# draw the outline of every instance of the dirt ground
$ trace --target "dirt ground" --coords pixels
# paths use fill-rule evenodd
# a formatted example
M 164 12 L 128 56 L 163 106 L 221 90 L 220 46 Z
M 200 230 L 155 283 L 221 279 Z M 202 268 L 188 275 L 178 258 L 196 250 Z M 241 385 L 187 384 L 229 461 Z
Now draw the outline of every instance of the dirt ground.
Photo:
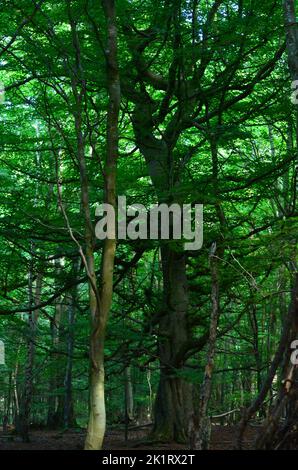
M 31 443 L 23 443 L 20 437 L 10 434 L 9 438 L 0 431 L 0 450 L 79 450 L 83 449 L 85 434 L 84 430 L 70 430 L 64 433 L 56 431 L 40 430 L 31 430 Z M 124 431 L 118 430 L 108 431 L 105 439 L 104 446 L 104 450 L 121 450 L 134 449 L 157 450 L 161 449 L 168 450 L 188 449 L 185 446 L 172 443 L 166 444 L 162 444 L 146 442 L 146 438 L 148 434 L 148 427 L 146 430 L 130 431 L 127 444 L 124 438 Z M 212 430 L 211 447 L 212 450 L 230 450 L 234 448 L 236 428 L 224 426 L 213 426 Z M 244 448 L 251 449 L 257 433 L 257 429 L 248 427 L 244 444 Z

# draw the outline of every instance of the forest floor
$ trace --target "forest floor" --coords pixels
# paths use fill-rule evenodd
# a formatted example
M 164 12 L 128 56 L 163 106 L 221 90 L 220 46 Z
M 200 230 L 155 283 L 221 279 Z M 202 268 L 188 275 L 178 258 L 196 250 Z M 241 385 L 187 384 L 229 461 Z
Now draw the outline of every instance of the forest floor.
M 0 427 L 0 450 L 79 450 L 83 449 L 85 434 L 82 430 L 70 430 L 63 432 L 44 430 L 31 430 L 31 443 L 23 443 L 21 439 L 17 436 L 12 434 L 8 437 L 3 435 Z M 182 450 L 188 447 L 173 443 L 166 444 L 146 442 L 146 438 L 148 435 L 148 428 L 145 430 L 138 430 L 129 432 L 129 440 L 125 442 L 124 435 L 124 431 L 118 430 L 108 431 L 105 439 L 104 446 L 104 450 L 129 450 L 127 449 L 142 450 Z M 217 425 L 212 427 L 211 450 L 233 450 L 235 441 L 236 426 L 221 426 Z M 259 429 L 250 427 L 247 430 L 244 445 L 244 449 L 251 449 L 258 430 Z

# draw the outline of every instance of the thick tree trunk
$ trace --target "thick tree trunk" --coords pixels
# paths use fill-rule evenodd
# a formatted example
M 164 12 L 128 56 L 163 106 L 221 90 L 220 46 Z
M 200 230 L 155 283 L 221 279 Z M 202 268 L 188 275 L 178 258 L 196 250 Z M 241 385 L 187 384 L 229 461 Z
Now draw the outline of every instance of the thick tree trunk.
M 158 347 L 160 366 L 160 378 L 155 405 L 155 423 L 152 437 L 157 440 L 186 442 L 188 434 L 188 424 L 189 416 L 192 410 L 192 394 L 190 390 L 190 386 L 183 378 L 184 358 L 179 353 L 184 347 L 189 338 L 189 332 L 187 324 L 188 296 L 185 257 L 183 250 L 178 252 L 168 244 L 163 244 L 161 248 L 161 256 L 163 275 L 163 292 L 164 304 L 158 320 L 159 329 L 158 338 Z M 146 160 L 148 169 L 159 203 L 169 203 L 169 194 L 174 184 L 179 185 L 178 181 L 173 182 L 173 164 L 174 160 L 169 143 L 164 140 L 155 138 L 153 130 L 152 103 L 145 93 L 141 103 L 136 105 L 133 120 L 135 134 L 137 143 Z M 147 96 L 148 102 L 144 102 Z
M 188 433 L 188 420 L 191 412 L 192 402 L 191 385 L 185 381 L 182 375 L 184 364 L 183 358 L 179 358 L 179 352 L 188 339 L 187 313 L 188 305 L 187 278 L 186 278 L 185 255 L 174 251 L 168 246 L 163 246 L 161 251 L 164 285 L 164 308 L 159 323 L 159 334 L 158 345 L 160 365 L 160 378 L 155 405 L 155 421 L 153 435 L 157 440 L 168 441 L 174 440 L 178 442 L 186 442 Z

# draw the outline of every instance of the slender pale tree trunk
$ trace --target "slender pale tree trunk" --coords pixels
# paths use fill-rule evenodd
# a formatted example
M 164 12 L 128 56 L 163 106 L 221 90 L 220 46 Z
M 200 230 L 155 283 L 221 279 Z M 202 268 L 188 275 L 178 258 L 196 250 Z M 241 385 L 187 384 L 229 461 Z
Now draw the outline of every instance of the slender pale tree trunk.
M 101 272 L 101 289 L 98 296 L 96 292 L 92 294 L 94 306 L 92 314 L 91 355 L 90 388 L 90 413 L 85 446 L 85 450 L 96 450 L 101 449 L 105 432 L 106 418 L 104 392 L 104 345 L 105 331 L 112 300 L 114 263 L 116 247 L 116 236 L 112 239 L 106 239 L 104 243 Z M 107 154 L 104 174 L 105 178 L 105 202 L 116 209 L 116 171 L 118 155 L 118 125 L 120 106 L 120 82 L 117 59 L 117 37 L 116 4 L 115 0 L 101 0 L 106 19 L 107 27 L 107 44 L 106 51 L 109 104 L 107 123 Z
M 91 216 L 89 197 L 89 183 L 85 155 L 85 139 L 83 127 L 83 114 L 84 98 L 86 94 L 86 83 L 84 77 L 81 61 L 81 49 L 79 37 L 77 29 L 77 24 L 72 15 L 71 2 L 68 0 L 67 5 L 69 18 L 72 34 L 73 44 L 75 52 L 75 72 L 72 76 L 72 92 L 76 103 L 74 115 L 77 145 L 77 157 L 79 165 L 81 190 L 81 207 L 85 222 L 85 253 L 74 236 L 65 213 L 64 214 L 71 236 L 77 245 L 88 276 L 89 294 L 89 302 L 91 322 L 90 358 L 91 366 L 89 382 L 90 398 L 89 406 L 90 410 L 85 448 L 88 449 L 96 450 L 101 448 L 105 430 L 104 378 L 104 368 L 103 364 L 104 354 L 103 343 L 105 326 L 101 314 L 101 302 L 99 288 L 97 283 L 94 252 L 95 243 L 94 236 L 94 229 Z M 62 198 L 60 194 L 60 200 L 61 210 L 63 211 Z
M 63 206 L 60 187 L 60 206 L 67 224 L 71 237 L 78 247 L 88 277 L 90 314 L 91 318 L 90 357 L 89 402 L 89 418 L 85 446 L 85 450 L 97 450 L 101 449 L 105 432 L 106 422 L 104 387 L 104 347 L 105 331 L 112 300 L 113 286 L 114 261 L 116 246 L 116 237 L 105 240 L 103 249 L 100 282 L 100 288 L 97 280 L 94 254 L 95 244 L 94 229 L 90 210 L 88 173 L 85 156 L 85 133 L 83 119 L 84 108 L 86 97 L 86 83 L 81 58 L 81 49 L 77 22 L 74 18 L 70 0 L 67 0 L 67 9 L 72 35 L 73 46 L 75 53 L 75 63 L 71 71 L 71 81 L 75 107 L 74 115 L 77 144 L 77 157 L 80 171 L 81 191 L 81 207 L 85 222 L 85 253 L 77 240 L 71 228 Z M 107 155 L 104 167 L 105 197 L 104 202 L 116 209 L 116 170 L 118 154 L 118 124 L 120 105 L 120 84 L 117 60 L 117 33 L 115 0 L 103 1 L 102 6 L 105 14 L 107 26 L 107 45 L 105 53 L 107 65 L 107 77 L 109 97 L 109 105 L 107 121 Z

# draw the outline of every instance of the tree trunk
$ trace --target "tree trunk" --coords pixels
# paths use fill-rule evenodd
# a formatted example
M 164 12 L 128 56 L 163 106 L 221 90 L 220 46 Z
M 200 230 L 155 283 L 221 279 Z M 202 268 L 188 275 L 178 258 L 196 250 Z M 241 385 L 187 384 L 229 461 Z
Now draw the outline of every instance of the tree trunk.
M 133 421 L 134 417 L 134 405 L 133 388 L 131 376 L 131 366 L 127 366 L 124 371 L 125 377 L 125 409 L 126 407 L 125 413 L 127 417 L 128 421 L 128 422 Z
M 99 294 L 93 289 L 91 304 L 92 318 L 91 351 L 90 394 L 90 413 L 85 446 L 85 450 L 96 450 L 101 449 L 105 432 L 106 418 L 104 392 L 104 347 L 105 331 L 112 300 L 114 263 L 116 247 L 116 237 L 105 240 L 103 249 L 101 273 L 101 289 Z M 116 209 L 116 173 L 118 154 L 118 125 L 120 106 L 120 80 L 117 59 L 117 32 L 116 9 L 114 0 L 101 0 L 107 23 L 107 43 L 106 54 L 109 100 L 109 106 L 107 120 L 107 155 L 105 167 L 105 203 Z M 92 272 L 92 279 L 96 282 Z
M 286 31 L 287 48 L 288 54 L 288 59 L 289 69 L 293 80 L 298 80 L 298 54 L 297 56 L 298 48 L 298 28 L 296 19 L 295 4 L 295 0 L 284 0 L 284 12 Z
M 72 390 L 72 371 L 73 363 L 74 341 L 74 336 L 75 314 L 77 298 L 77 287 L 74 287 L 69 297 L 68 302 L 68 324 L 67 347 L 67 359 L 64 383 L 65 391 L 63 417 L 64 426 L 66 429 L 70 427 L 74 427 L 76 424 L 74 414 L 74 408 Z M 76 279 L 77 275 L 79 266 L 78 259 L 74 263 L 74 276 Z
M 265 424 L 262 435 L 260 434 L 257 440 L 256 447 L 260 449 L 298 449 L 297 419 L 298 421 L 298 389 L 297 385 L 298 373 L 297 365 L 290 364 L 291 348 L 292 341 L 297 340 L 298 334 L 298 281 L 297 266 L 295 260 L 291 264 L 294 269 L 294 287 L 292 291 L 292 296 L 289 314 L 291 322 L 286 340 L 284 351 L 283 374 L 282 372 L 283 380 L 280 389 L 278 399 Z M 294 0 L 284 0 L 284 10 L 286 33 L 289 68 L 292 80 L 298 80 L 298 28 L 295 9 L 295 4 Z M 297 240 L 293 240 L 293 259 L 296 260 Z M 296 124 L 296 146 L 298 143 L 298 127 Z M 296 181 L 296 188 L 292 188 L 295 197 L 297 188 L 297 178 Z M 298 118 L 298 108 L 296 104 L 296 121 Z M 287 147 L 291 151 L 292 143 Z M 284 416 L 284 423 L 280 420 Z M 295 199 L 292 206 L 295 207 Z M 295 82 L 295 87 L 297 90 L 297 85 Z
M 57 351 L 59 346 L 60 338 L 60 325 L 62 320 L 63 310 L 63 298 L 59 297 L 56 301 L 54 318 L 51 319 L 51 348 L 52 346 L 51 357 L 52 363 L 50 372 L 48 404 L 47 425 L 48 429 L 54 429 L 59 427 L 61 423 L 58 422 L 57 417 L 57 405 L 58 403 L 57 390 L 59 386 L 60 364 L 58 363 L 59 359 L 59 355 L 57 355 Z M 56 270 L 56 274 L 59 279 L 61 268 L 59 260 L 55 262 Z
M 18 359 L 20 349 L 20 345 L 19 344 L 17 351 L 16 358 L 16 362 L 14 370 L 12 374 L 13 397 L 13 422 L 15 426 L 17 432 L 20 433 L 20 411 L 19 402 L 18 385 L 18 381 L 19 361 L 19 357 Z
M 160 365 L 160 377 L 155 406 L 155 421 L 153 435 L 155 439 L 165 441 L 186 442 L 188 433 L 188 421 L 191 410 L 192 397 L 190 384 L 186 382 L 182 376 L 184 364 L 184 359 L 179 357 L 179 352 L 187 341 L 189 336 L 187 320 L 188 297 L 185 258 L 184 253 L 175 252 L 168 246 L 164 245 L 161 249 L 161 254 L 164 284 L 164 310 L 161 314 L 159 322 L 159 333 L 158 346 Z
M 85 156 L 86 136 L 83 115 L 85 111 L 86 98 L 86 80 L 81 59 L 81 48 L 79 32 L 77 27 L 78 21 L 74 16 L 71 1 L 67 0 L 67 9 L 75 57 L 71 69 L 71 80 L 72 92 L 75 103 L 73 114 L 75 122 L 77 157 L 80 173 L 81 195 L 81 208 L 85 223 L 85 252 L 75 237 L 63 205 L 60 182 L 58 186 L 60 207 L 71 237 L 77 246 L 88 277 L 90 314 L 91 320 L 90 351 L 89 406 L 89 418 L 85 446 L 85 450 L 100 450 L 102 446 L 106 424 L 106 419 L 104 389 L 104 349 L 105 331 L 112 300 L 114 261 L 116 246 L 116 239 L 106 239 L 103 247 L 100 283 L 100 287 L 96 276 L 95 257 L 94 253 L 95 247 L 94 227 L 92 221 L 89 197 L 89 182 L 87 165 Z M 115 0 L 102 0 L 102 6 L 105 14 L 107 25 L 107 46 L 105 52 L 107 67 L 109 102 L 107 121 L 107 156 L 104 168 L 105 195 L 104 202 L 116 209 L 116 170 L 118 154 L 118 124 L 120 105 L 120 84 L 117 60 L 117 30 L 115 4 Z
M 219 290 L 218 267 L 217 259 L 215 255 L 216 251 L 216 244 L 213 244 L 211 249 L 210 260 L 211 282 L 211 292 L 212 310 L 211 314 L 208 352 L 207 363 L 205 369 L 204 379 L 201 390 L 198 417 L 194 416 L 193 423 L 193 427 L 191 435 L 191 448 L 197 450 L 208 450 L 209 448 L 211 433 L 211 422 L 208 416 L 208 406 L 211 395 L 212 376 L 214 365 L 218 322 L 220 313 L 219 302 Z
M 291 363 L 290 358 L 292 352 L 291 345 L 293 341 L 297 339 L 298 331 L 298 274 L 295 274 L 294 286 L 292 290 L 292 297 L 289 309 L 289 318 L 291 322 L 289 325 L 287 339 L 284 350 L 283 378 L 279 392 L 279 396 L 273 409 L 265 422 L 262 432 L 257 438 L 256 447 L 259 449 L 298 449 L 298 435 L 297 431 L 298 409 L 298 370 L 297 365 Z M 283 416 L 285 417 L 284 423 L 280 420 Z
M 285 354 L 287 355 L 291 352 L 290 348 L 293 326 L 296 322 L 298 317 L 297 311 L 297 304 L 298 300 L 297 296 L 298 288 L 298 275 L 296 275 L 294 287 L 292 291 L 292 297 L 288 312 L 284 322 L 283 329 L 278 347 L 278 348 L 273 359 L 267 376 L 263 383 L 261 390 L 259 394 L 247 410 L 244 410 L 243 416 L 239 425 L 239 431 L 237 439 L 237 446 L 240 450 L 242 447 L 242 443 L 245 430 L 249 421 L 260 408 L 262 405 L 270 389 L 278 368 L 282 362 Z M 275 419 L 273 424 L 276 425 Z
M 35 351 L 36 327 L 39 311 L 30 311 L 28 317 L 27 344 L 27 361 L 25 371 L 25 381 L 23 393 L 21 398 L 20 413 L 20 432 L 24 442 L 29 442 L 29 431 L 31 407 L 33 394 L 33 383 L 34 367 Z M 39 305 L 40 301 L 42 282 L 42 275 L 39 273 L 37 277 L 35 294 L 34 292 L 33 281 L 33 263 L 31 263 L 29 274 L 29 305 L 32 307 L 35 303 Z
M 184 359 L 179 353 L 184 347 L 189 338 L 189 331 L 187 323 L 188 297 L 185 255 L 181 246 L 181 252 L 176 251 L 168 244 L 164 243 L 161 247 L 161 257 L 163 276 L 163 307 L 158 319 L 158 350 L 160 365 L 160 379 L 154 408 L 155 422 L 152 437 L 164 441 L 175 440 L 179 442 L 187 441 L 189 415 L 192 409 L 192 395 L 189 384 L 183 379 Z M 174 180 L 174 157 L 172 153 L 174 142 L 169 142 L 164 139 L 157 139 L 154 135 L 154 125 L 152 103 L 149 97 L 143 89 L 142 98 L 136 105 L 133 116 L 133 124 L 137 144 L 145 158 L 149 174 L 153 183 L 157 198 L 159 203 L 168 203 L 171 198 L 170 193 L 174 186 L 178 186 L 179 182 Z
M 210 263 L 211 291 L 211 303 L 212 307 L 210 316 L 209 341 L 207 359 L 207 363 L 205 369 L 204 380 L 200 392 L 199 409 L 197 414 L 195 409 L 190 425 L 190 438 L 191 448 L 198 450 L 205 450 L 209 448 L 211 433 L 211 421 L 207 414 L 208 410 L 209 401 L 211 397 L 212 377 L 215 359 L 215 353 L 217 334 L 217 330 L 220 312 L 219 285 L 219 280 L 218 259 L 223 259 L 225 249 L 224 244 L 226 232 L 226 218 L 221 203 L 221 198 L 218 185 L 219 167 L 217 141 L 218 135 L 217 128 L 213 129 L 208 121 L 210 146 L 212 162 L 212 175 L 214 195 L 216 197 L 215 208 L 220 227 L 220 234 L 219 238 L 220 248 L 217 247 L 217 242 L 214 242 L 211 247 L 209 259 Z

